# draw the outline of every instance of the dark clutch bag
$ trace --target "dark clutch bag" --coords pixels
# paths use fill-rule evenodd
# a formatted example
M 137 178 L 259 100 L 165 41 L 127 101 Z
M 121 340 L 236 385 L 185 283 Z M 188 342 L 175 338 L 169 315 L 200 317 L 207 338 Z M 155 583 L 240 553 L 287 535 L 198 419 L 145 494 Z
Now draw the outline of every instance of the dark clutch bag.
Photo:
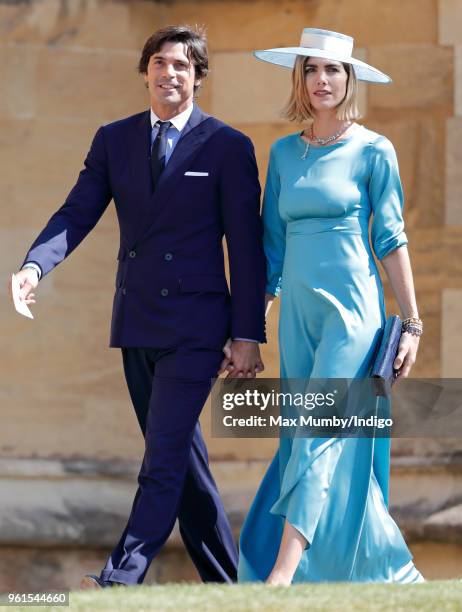
M 396 373 L 393 367 L 393 364 L 397 354 L 402 331 L 402 322 L 399 316 L 393 315 L 387 319 L 383 332 L 379 347 L 373 364 L 371 374 L 374 391 L 377 396 L 388 396 L 396 377 Z

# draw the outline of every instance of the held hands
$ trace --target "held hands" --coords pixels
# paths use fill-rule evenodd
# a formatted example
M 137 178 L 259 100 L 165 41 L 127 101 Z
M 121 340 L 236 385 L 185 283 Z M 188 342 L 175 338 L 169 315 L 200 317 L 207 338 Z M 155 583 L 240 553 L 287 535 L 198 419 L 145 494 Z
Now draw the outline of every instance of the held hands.
M 225 356 L 218 373 L 219 375 L 227 372 L 226 378 L 255 378 L 256 374 L 264 371 L 264 365 L 260 356 L 259 346 L 256 342 L 240 341 L 237 340 L 233 341 L 229 338 L 223 348 Z M 265 295 L 265 319 L 276 296 L 267 292 Z
M 396 371 L 396 382 L 403 378 L 407 378 L 416 360 L 420 337 L 404 331 L 401 336 L 397 357 L 395 359 L 393 366 Z
M 256 374 L 264 370 L 264 365 L 261 359 L 259 347 L 258 343 L 246 341 L 228 339 L 223 348 L 224 356 L 218 375 L 227 372 L 226 378 L 255 378 Z
M 34 290 L 37 286 L 39 281 L 37 272 L 31 268 L 24 268 L 15 274 L 15 275 L 19 282 L 20 288 L 19 298 L 27 305 L 35 303 L 35 295 Z M 8 289 L 10 296 L 12 295 L 11 278 L 8 284 Z

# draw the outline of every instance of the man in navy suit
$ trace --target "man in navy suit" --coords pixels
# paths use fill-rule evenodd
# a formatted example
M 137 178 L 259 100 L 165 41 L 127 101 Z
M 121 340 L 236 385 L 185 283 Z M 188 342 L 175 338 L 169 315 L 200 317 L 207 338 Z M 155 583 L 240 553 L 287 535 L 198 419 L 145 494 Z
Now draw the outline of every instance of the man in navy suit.
M 259 209 L 260 186 L 252 143 L 246 136 L 200 110 L 193 102 L 194 94 L 208 70 L 207 48 L 202 34 L 185 27 L 172 26 L 158 31 L 144 45 L 139 67 L 150 96 L 150 110 L 101 127 L 96 134 L 82 170 L 63 206 L 53 215 L 28 252 L 18 276 L 23 300 L 33 304 L 37 282 L 74 250 L 95 225 L 113 198 L 120 226 L 120 244 L 111 330 L 111 347 L 121 347 L 126 380 L 139 423 L 145 437 L 145 452 L 138 479 L 139 484 L 127 526 L 100 575 L 84 577 L 83 588 L 101 588 L 118 583 L 128 585 L 142 583 L 151 561 L 166 541 L 177 518 L 186 547 L 203 581 L 232 582 L 236 579 L 237 552 L 230 527 L 211 472 L 198 418 L 210 390 L 210 379 L 216 376 L 222 364 L 224 343 L 230 338 L 230 358 L 223 361 L 232 377 L 252 377 L 263 368 L 257 343 L 265 341 L 264 320 L 265 265 Z M 223 234 L 227 241 L 231 290 L 230 295 L 224 272 Z

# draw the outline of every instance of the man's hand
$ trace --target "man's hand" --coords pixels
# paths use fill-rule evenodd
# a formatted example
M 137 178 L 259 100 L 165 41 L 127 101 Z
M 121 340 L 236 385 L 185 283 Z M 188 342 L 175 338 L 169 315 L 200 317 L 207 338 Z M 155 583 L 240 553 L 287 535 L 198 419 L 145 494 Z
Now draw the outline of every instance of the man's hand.
M 20 288 L 19 298 L 27 304 L 27 305 L 35 303 L 35 295 L 33 292 L 37 286 L 39 281 L 37 272 L 33 269 L 29 268 L 25 268 L 15 274 L 15 275 L 19 282 Z M 8 285 L 9 294 L 12 295 L 11 280 L 10 278 Z
M 231 353 L 232 339 L 228 338 L 222 350 L 225 355 L 225 357 L 222 362 L 219 370 L 217 375 L 220 375 L 227 371 L 232 371 L 233 367 L 231 363 L 232 361 Z
M 255 378 L 256 374 L 264 370 L 264 365 L 261 359 L 259 347 L 259 343 L 239 340 L 231 341 L 229 338 L 223 349 L 225 356 L 218 373 L 221 374 L 228 371 L 226 378 Z
M 223 352 L 224 352 L 226 358 L 230 361 L 231 361 L 231 351 L 232 339 L 230 338 L 228 338 L 223 348 Z

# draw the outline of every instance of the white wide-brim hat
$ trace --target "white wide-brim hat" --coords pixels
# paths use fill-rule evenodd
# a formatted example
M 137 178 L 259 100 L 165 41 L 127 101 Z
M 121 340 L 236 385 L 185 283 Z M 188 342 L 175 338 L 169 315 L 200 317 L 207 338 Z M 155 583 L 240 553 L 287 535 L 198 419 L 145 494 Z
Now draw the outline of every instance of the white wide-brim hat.
M 317 57 L 352 64 L 358 80 L 376 83 L 390 83 L 392 79 L 377 69 L 351 56 L 353 49 L 354 39 L 347 35 L 327 30 L 312 28 L 305 28 L 302 33 L 300 47 L 286 47 L 255 51 L 254 55 L 261 60 L 293 69 L 297 55 L 304 56 Z

